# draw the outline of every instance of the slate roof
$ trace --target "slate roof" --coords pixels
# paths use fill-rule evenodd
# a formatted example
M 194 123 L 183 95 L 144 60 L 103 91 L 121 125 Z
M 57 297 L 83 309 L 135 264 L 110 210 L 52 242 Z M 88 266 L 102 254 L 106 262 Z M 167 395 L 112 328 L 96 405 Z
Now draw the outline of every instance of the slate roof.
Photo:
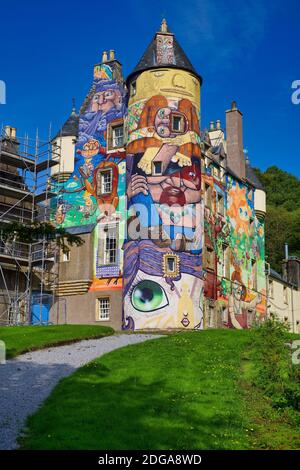
M 264 188 L 262 184 L 257 176 L 255 172 L 251 166 L 248 160 L 246 160 L 246 177 L 249 182 L 257 189 L 264 190 Z
M 66 231 L 71 234 L 78 235 L 92 232 L 96 226 L 95 222 L 94 224 L 88 224 L 80 226 L 70 227 L 66 228 Z
M 138 63 L 134 69 L 129 75 L 127 79 L 127 83 L 133 78 L 137 75 L 143 71 L 148 70 L 159 67 L 174 68 L 183 69 L 188 71 L 192 73 L 200 79 L 200 83 L 202 84 L 202 78 L 197 72 L 188 58 L 180 45 L 176 39 L 174 35 L 168 32 L 167 34 L 173 36 L 174 63 L 158 64 L 157 61 L 157 46 L 156 42 L 157 38 L 157 34 L 164 34 L 160 32 L 155 35 Z
M 77 114 L 75 109 L 73 109 L 71 114 L 70 116 L 56 135 L 55 138 L 58 137 L 62 137 L 73 136 L 78 137 L 79 119 L 79 115 Z

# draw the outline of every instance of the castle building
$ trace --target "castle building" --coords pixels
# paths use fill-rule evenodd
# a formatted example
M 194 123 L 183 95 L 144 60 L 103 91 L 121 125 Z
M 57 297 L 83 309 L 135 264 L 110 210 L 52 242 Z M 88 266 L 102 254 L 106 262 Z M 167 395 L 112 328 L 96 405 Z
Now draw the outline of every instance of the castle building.
M 103 53 L 102 61 L 94 67 L 93 84 L 77 116 L 75 109 L 52 143 L 62 148 L 60 170 L 52 167 L 52 177 L 60 186 L 58 200 L 52 200 L 52 220 L 72 233 L 80 235 L 85 242 L 83 246 L 72 247 L 69 254 L 60 254 L 58 298 L 66 305 L 66 316 L 59 318 L 52 307 L 52 321 L 75 323 L 104 323 L 118 329 L 140 330 L 153 329 L 200 329 L 214 327 L 247 328 L 255 321 L 263 320 L 266 315 L 266 287 L 264 241 L 265 191 L 244 154 L 243 139 L 243 116 L 234 101 L 226 114 L 226 125 L 224 130 L 220 121 L 210 123 L 209 129 L 201 129 L 200 94 L 203 80 L 189 60 L 164 20 L 136 67 L 125 80 L 122 75 L 122 68 L 113 50 Z

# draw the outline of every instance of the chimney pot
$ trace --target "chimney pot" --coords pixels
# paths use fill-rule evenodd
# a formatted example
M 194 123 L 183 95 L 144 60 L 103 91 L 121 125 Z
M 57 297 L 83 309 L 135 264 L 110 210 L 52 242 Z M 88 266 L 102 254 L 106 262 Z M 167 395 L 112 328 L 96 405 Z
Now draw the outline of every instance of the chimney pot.
M 216 122 L 216 129 L 219 130 L 221 129 L 221 122 L 222 121 L 218 120 Z
M 115 52 L 114 50 L 110 50 L 109 53 L 109 60 L 111 61 L 115 60 Z
M 16 128 L 12 127 L 8 125 L 6 125 L 4 129 L 5 131 L 5 133 L 7 137 L 12 139 L 16 139 Z
M 107 53 L 107 51 L 103 51 L 102 58 L 102 62 L 104 62 L 102 63 L 107 62 L 108 58 Z
M 214 130 L 214 121 L 211 121 L 210 124 L 210 129 L 211 131 Z
M 233 101 L 232 102 L 231 110 L 237 110 L 238 108 L 237 107 L 237 103 L 235 100 Z

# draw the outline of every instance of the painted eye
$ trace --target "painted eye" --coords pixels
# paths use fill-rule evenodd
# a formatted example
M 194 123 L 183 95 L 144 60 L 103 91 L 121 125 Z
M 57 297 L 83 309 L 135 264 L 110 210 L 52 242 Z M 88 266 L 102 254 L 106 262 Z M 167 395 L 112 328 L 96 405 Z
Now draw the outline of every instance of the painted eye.
M 149 280 L 145 280 L 138 283 L 135 287 L 132 293 L 131 297 L 131 301 L 134 308 L 142 312 L 149 312 L 157 310 L 164 307 L 168 305 L 168 300 L 165 293 L 164 289 L 157 283 L 153 281 Z

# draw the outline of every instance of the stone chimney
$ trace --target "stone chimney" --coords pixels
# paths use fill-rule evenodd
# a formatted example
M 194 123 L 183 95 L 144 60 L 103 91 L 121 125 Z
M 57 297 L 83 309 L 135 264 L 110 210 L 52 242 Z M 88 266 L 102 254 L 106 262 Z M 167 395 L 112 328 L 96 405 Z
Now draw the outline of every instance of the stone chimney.
M 243 139 L 243 117 L 242 113 L 238 110 L 237 105 L 233 100 L 231 110 L 226 111 L 226 138 L 227 160 L 227 164 L 230 169 L 240 178 L 245 178 L 246 174 L 246 167 L 244 154 Z
M 285 280 L 297 286 L 298 290 L 300 287 L 300 259 L 296 257 L 288 257 L 287 260 L 285 256 L 285 260 L 283 262 L 283 276 Z
M 107 69 L 112 71 L 112 78 L 118 82 L 123 84 L 122 66 L 120 62 L 116 59 L 115 50 L 111 49 L 108 51 L 103 51 L 102 56 L 102 61 L 94 65 L 94 79 L 101 80 L 107 80 L 111 79 L 104 69 L 107 65 Z

